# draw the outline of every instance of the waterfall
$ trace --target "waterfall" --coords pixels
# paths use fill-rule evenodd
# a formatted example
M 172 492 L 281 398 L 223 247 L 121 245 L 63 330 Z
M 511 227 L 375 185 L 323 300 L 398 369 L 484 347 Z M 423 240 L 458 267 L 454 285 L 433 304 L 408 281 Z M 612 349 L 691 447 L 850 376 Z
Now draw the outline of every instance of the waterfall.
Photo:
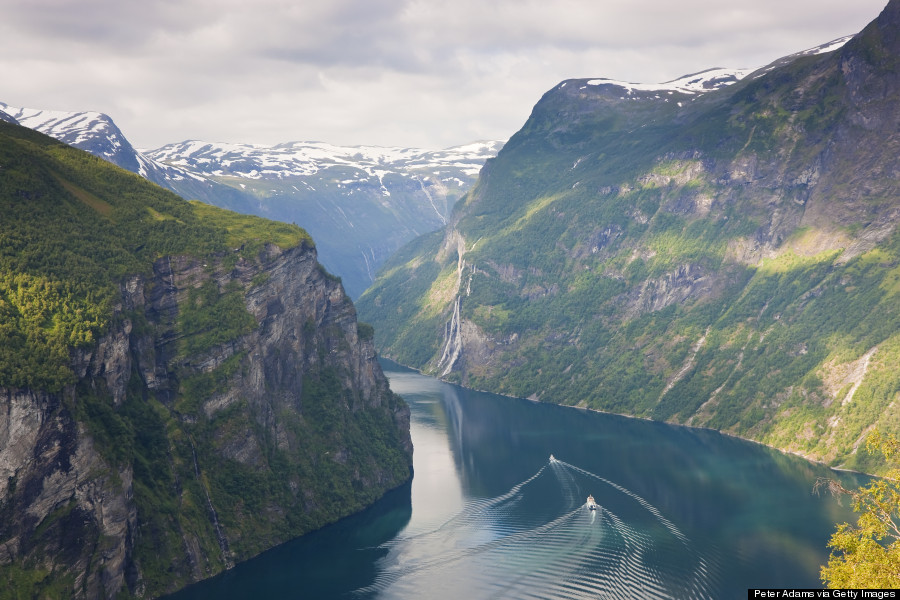
M 438 369 L 446 363 L 446 366 L 439 376 L 443 377 L 450 373 L 458 358 L 462 349 L 460 314 L 460 310 L 462 299 L 461 295 L 457 295 L 455 300 L 453 313 L 450 321 L 445 331 L 446 341 L 442 356 L 438 364 Z
M 461 310 L 462 295 L 461 291 L 464 271 L 466 267 L 466 263 L 464 259 L 465 251 L 465 241 L 457 232 L 457 251 L 458 255 L 457 276 L 457 282 L 452 316 L 449 322 L 445 327 L 445 343 L 441 358 L 438 362 L 437 369 L 444 367 L 439 377 L 444 377 L 451 372 L 462 351 L 461 322 L 460 310 Z M 466 296 L 471 293 L 471 275 L 467 280 Z
M 446 225 L 447 221 L 445 217 L 437 207 L 431 194 L 426 187 L 423 181 L 418 177 L 413 178 L 418 182 L 422 191 L 426 196 L 435 212 L 438 216 L 440 220 L 442 225 Z
M 208 488 L 203 481 L 199 468 L 196 451 L 192 436 L 188 436 L 191 446 L 195 475 L 198 481 L 205 492 L 210 518 L 215 530 L 219 546 L 222 553 L 223 562 L 228 569 L 234 565 L 228 556 L 228 544 L 227 539 L 222 531 L 218 521 L 217 514 L 212 503 Z

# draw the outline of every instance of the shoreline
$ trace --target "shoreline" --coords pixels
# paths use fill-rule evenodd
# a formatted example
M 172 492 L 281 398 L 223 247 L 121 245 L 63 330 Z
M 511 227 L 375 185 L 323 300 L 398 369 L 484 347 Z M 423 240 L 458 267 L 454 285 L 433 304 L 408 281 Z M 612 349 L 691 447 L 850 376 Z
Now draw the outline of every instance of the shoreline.
M 651 418 L 608 411 L 582 406 L 564 404 L 552 402 L 543 402 L 538 400 L 506 394 L 499 392 L 474 388 L 425 373 L 420 369 L 399 363 L 393 359 L 376 354 L 376 359 L 382 359 L 426 377 L 429 377 L 446 384 L 455 385 L 467 390 L 483 393 L 493 394 L 499 396 L 539 404 L 555 405 L 560 407 L 616 416 L 700 431 L 712 432 L 747 442 L 753 443 L 779 452 L 783 454 L 798 457 L 808 462 L 822 466 L 834 471 L 858 474 L 874 477 L 880 477 L 879 475 L 842 467 L 832 466 L 823 461 L 807 457 L 797 452 L 777 447 L 759 440 L 748 438 L 729 432 L 707 427 L 660 421 Z

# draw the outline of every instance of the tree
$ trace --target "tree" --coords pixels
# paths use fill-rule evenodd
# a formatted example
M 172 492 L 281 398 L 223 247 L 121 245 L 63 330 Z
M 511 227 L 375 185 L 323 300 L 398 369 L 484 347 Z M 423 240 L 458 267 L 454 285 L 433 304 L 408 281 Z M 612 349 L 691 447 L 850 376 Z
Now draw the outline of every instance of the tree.
M 846 489 L 834 480 L 819 479 L 816 485 L 817 489 L 824 487 L 833 493 L 846 494 L 851 497 L 854 511 L 860 513 L 857 524 L 853 526 L 846 523 L 838 525 L 828 544 L 832 551 L 827 565 L 821 568 L 820 577 L 829 588 L 900 588 L 900 504 L 900 442 L 892 436 L 885 436 L 876 431 L 867 438 L 866 448 L 869 453 L 881 452 L 891 467 L 884 476 L 855 491 Z

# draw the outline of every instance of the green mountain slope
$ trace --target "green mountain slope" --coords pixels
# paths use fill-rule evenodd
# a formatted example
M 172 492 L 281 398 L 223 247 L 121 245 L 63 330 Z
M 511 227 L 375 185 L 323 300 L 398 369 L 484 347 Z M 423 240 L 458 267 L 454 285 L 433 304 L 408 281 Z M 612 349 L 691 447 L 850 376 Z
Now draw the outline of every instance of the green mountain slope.
M 466 385 L 529 398 L 725 430 L 831 463 L 869 468 L 854 453 L 859 440 L 873 425 L 900 432 L 898 357 L 900 350 L 898 198 L 897 189 L 900 100 L 900 3 L 892 1 L 879 18 L 837 52 L 791 56 L 724 88 L 702 94 L 631 90 L 593 80 L 568 80 L 542 97 L 526 124 L 486 166 L 445 230 L 410 243 L 386 264 L 376 283 L 357 303 L 364 318 L 376 325 L 376 342 L 386 356 Z
M 357 323 L 355 310 L 337 280 L 318 265 L 312 241 L 303 229 L 184 200 L 102 160 L 15 125 L 0 122 L 0 581 L 0 598 L 156 596 L 221 571 L 272 546 L 360 509 L 409 478 L 411 449 L 407 406 L 391 392 L 373 354 L 371 328 Z
M 0 160 L 3 170 L 2 238 L 0 306 L 4 316 L 1 336 L 0 385 L 57 391 L 75 379 L 69 366 L 68 347 L 90 347 L 108 327 L 118 292 L 117 282 L 127 274 L 150 273 L 153 262 L 161 256 L 184 254 L 203 255 L 228 249 L 228 242 L 240 244 L 252 237 L 227 240 L 227 230 L 200 219 L 201 205 L 190 205 L 160 188 L 138 184 L 133 176 L 106 168 L 104 164 L 22 128 L 4 126 Z M 312 247 L 312 239 L 300 228 L 247 219 L 259 227 L 258 237 L 280 242 L 288 247 L 304 243 Z

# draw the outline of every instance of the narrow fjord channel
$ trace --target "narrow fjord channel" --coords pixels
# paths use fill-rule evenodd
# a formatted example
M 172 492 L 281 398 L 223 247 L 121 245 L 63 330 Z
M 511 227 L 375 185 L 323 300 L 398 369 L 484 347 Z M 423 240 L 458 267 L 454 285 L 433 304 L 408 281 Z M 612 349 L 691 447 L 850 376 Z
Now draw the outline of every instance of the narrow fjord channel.
M 537 403 L 463 389 L 384 362 L 391 387 L 411 405 L 415 474 L 411 484 L 394 491 L 367 511 L 282 546 L 170 597 L 179 600 L 358 598 L 410 599 L 569 598 L 744 598 L 748 587 L 819 587 L 818 570 L 827 557 L 826 544 L 836 522 L 853 519 L 849 508 L 830 497 L 813 494 L 816 477 L 834 477 L 850 488 L 863 482 L 862 476 L 838 472 L 758 445 L 712 432 Z M 584 506 L 588 494 L 596 500 L 596 511 Z

